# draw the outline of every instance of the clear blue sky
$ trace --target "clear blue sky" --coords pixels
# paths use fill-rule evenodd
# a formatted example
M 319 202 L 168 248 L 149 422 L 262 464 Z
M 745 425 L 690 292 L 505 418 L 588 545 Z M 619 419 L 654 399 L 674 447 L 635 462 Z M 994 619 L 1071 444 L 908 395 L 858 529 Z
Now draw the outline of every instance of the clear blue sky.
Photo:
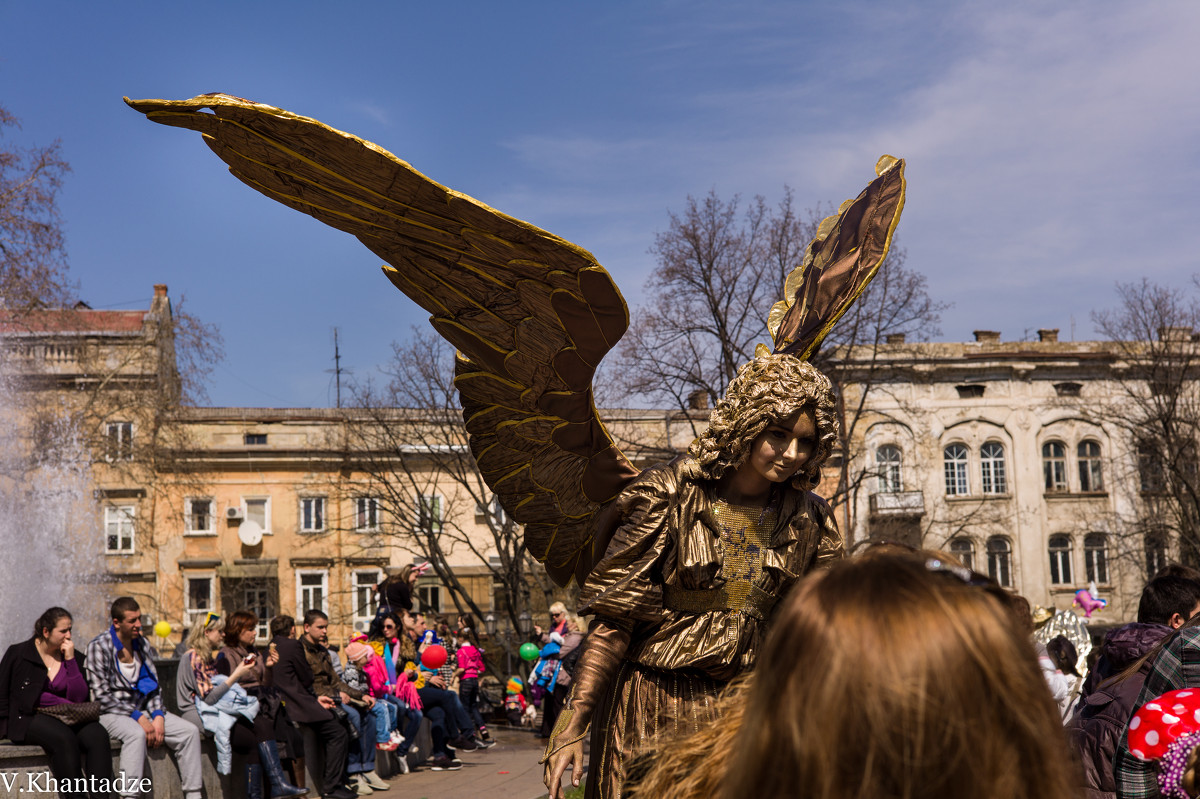
M 286 108 L 379 143 L 434 179 L 580 244 L 597 255 L 635 306 L 653 262 L 646 249 L 689 194 L 762 195 L 776 202 L 788 183 L 802 208 L 852 197 L 866 184 L 877 155 L 886 152 L 908 159 L 909 198 L 898 236 L 912 266 L 928 275 L 934 296 L 955 305 L 944 316 L 943 339 L 966 340 L 975 328 L 999 329 L 1008 340 L 1042 327 L 1060 327 L 1063 338 L 1091 336 L 1090 310 L 1113 305 L 1115 281 L 1142 277 L 1184 286 L 1198 269 L 1200 203 L 1195 191 L 1200 154 L 1200 3 L 1109 0 L 1019 0 L 1009 3 L 756 2 L 460 3 L 72 3 L 0 2 L 0 102 L 24 122 L 16 143 L 61 141 L 73 169 L 61 198 L 73 275 L 93 308 L 145 308 L 157 281 L 223 332 L 229 356 L 213 377 L 211 396 L 218 405 L 317 406 L 332 404 L 332 329 L 340 327 L 344 364 L 367 378 L 424 315 L 381 276 L 377 259 L 352 239 L 254 193 L 230 176 L 194 133 L 154 125 L 123 105 L 120 97 L 180 99 L 217 90 Z

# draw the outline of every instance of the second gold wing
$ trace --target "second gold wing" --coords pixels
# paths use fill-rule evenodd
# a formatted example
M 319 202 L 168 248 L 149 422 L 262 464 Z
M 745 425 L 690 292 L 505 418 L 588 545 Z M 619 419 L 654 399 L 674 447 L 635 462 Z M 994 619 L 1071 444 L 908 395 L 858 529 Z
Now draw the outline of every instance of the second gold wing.
M 125 100 L 154 122 L 197 130 L 238 179 L 273 199 L 353 235 L 389 265 L 383 270 L 397 287 L 431 314 L 431 325 L 459 350 L 456 377 L 472 451 L 485 479 L 512 518 L 524 526 L 525 544 L 560 585 L 575 577 L 581 583 L 600 553 L 592 552 L 593 517 L 639 473 L 615 445 L 595 409 L 591 386 L 597 365 L 628 328 L 628 308 L 608 273 L 582 248 L 433 181 L 379 146 L 288 111 L 220 93 L 179 101 Z

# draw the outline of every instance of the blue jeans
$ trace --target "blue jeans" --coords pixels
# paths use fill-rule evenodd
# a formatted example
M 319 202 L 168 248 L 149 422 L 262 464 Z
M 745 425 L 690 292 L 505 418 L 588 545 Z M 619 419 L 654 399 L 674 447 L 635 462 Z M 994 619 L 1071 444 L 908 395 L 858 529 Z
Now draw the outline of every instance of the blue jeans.
M 359 732 L 358 740 L 349 742 L 349 757 L 347 773 L 356 774 L 375 770 L 376 747 L 375 728 L 373 721 L 368 714 L 362 713 L 356 708 L 347 704 L 342 704 L 343 709 L 347 712 L 350 722 Z
M 385 695 L 377 700 L 393 707 L 396 713 L 392 729 L 398 729 L 405 740 L 396 751 L 400 755 L 407 754 L 419 731 L 421 722 L 424 717 L 422 711 L 409 707 L 395 696 Z
M 458 695 L 447 690 L 427 685 L 417 691 L 426 715 L 433 720 L 434 716 L 431 711 L 435 709 L 441 710 L 444 715 L 444 721 L 447 737 L 452 739 L 460 735 L 474 735 L 475 729 L 460 700 Z
M 387 742 L 392 731 L 397 728 L 397 717 L 400 709 L 381 698 L 378 698 L 370 713 L 374 719 L 377 743 Z

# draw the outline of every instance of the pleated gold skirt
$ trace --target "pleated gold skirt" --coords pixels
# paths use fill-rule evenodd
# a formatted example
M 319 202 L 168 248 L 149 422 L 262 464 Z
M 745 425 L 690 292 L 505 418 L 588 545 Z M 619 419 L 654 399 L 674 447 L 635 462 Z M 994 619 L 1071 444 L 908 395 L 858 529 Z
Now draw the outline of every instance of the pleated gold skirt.
M 728 683 L 717 681 L 703 673 L 680 670 L 654 670 L 625 660 L 619 671 L 607 701 L 593 717 L 586 799 L 619 799 L 626 774 L 626 767 L 632 756 L 661 740 L 688 734 L 717 720 L 716 698 Z

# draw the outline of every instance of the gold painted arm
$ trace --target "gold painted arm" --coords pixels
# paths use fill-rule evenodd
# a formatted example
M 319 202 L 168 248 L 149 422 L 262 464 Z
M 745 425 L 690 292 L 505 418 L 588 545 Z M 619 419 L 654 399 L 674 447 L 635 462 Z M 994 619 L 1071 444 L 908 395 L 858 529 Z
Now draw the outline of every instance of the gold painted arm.
M 549 772 L 553 769 L 559 752 L 575 744 L 581 744 L 601 699 L 608 695 L 629 645 L 629 630 L 620 629 L 612 620 L 596 619 L 588 631 L 588 639 L 572 676 L 571 691 L 546 748 L 546 755 L 540 759 Z

